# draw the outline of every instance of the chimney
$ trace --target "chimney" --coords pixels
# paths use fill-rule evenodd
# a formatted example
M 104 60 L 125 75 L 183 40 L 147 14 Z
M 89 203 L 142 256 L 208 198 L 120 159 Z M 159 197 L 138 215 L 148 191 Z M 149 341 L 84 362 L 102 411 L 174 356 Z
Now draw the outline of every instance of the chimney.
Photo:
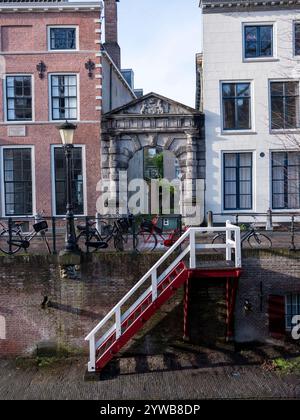
M 117 3 L 120 0 L 104 0 L 104 6 L 105 28 L 105 40 L 104 47 L 116 65 L 120 69 L 121 67 L 121 54 L 120 47 L 118 43 L 118 7 Z

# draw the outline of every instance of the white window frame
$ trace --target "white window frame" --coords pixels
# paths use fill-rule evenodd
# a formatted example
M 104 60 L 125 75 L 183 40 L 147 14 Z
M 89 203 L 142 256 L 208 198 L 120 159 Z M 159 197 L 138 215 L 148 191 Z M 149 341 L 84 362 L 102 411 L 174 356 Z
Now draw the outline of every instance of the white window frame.
M 65 215 L 57 215 L 56 210 L 56 201 L 55 178 L 55 169 L 54 148 L 62 148 L 63 146 L 59 144 L 52 144 L 51 147 L 51 182 L 52 204 L 52 212 L 53 216 L 58 217 L 65 217 Z M 73 148 L 81 148 L 82 152 L 82 159 L 83 181 L 83 191 L 84 205 L 83 207 L 84 213 L 79 215 L 74 216 L 80 217 L 84 217 L 88 215 L 87 212 L 87 181 L 86 158 L 86 145 L 80 144 L 76 144 Z
M 70 119 L 71 122 L 79 122 L 80 120 L 80 85 L 79 80 L 80 82 L 80 77 L 79 73 L 69 72 L 57 72 L 53 73 L 49 73 L 48 76 L 48 91 L 49 113 L 48 117 L 50 122 L 60 123 L 61 122 L 65 122 L 66 120 L 64 119 L 60 120 L 52 119 L 52 88 L 51 77 L 54 76 L 76 76 L 77 90 L 77 118 L 76 120 L 72 120 Z
M 273 206 L 273 185 L 272 156 L 273 153 L 281 153 L 292 152 L 296 152 L 300 153 L 300 151 L 296 149 L 270 149 L 269 152 L 269 181 L 270 179 L 269 186 L 269 192 L 270 190 L 269 199 L 270 207 L 274 212 L 283 214 L 288 213 L 299 212 L 299 208 L 289 209 L 274 209 Z
M 0 146 L 0 155 L 1 177 L 1 211 L 2 217 L 22 218 L 25 217 L 25 218 L 33 216 L 37 213 L 36 210 L 36 187 L 35 164 L 35 147 L 31 145 L 7 145 L 3 146 Z M 6 149 L 31 149 L 31 159 L 32 181 L 32 210 L 33 210 L 31 215 L 20 215 L 16 216 L 12 215 L 6 215 L 5 210 L 5 199 L 4 176 L 4 156 L 3 151 Z
M 282 133 L 286 134 L 291 133 L 299 133 L 300 131 L 300 125 L 298 128 L 286 129 L 283 128 L 275 129 L 272 128 L 272 114 L 271 93 L 271 83 L 276 82 L 297 82 L 298 84 L 298 91 L 299 109 L 300 112 L 300 83 L 299 79 L 290 79 L 286 78 L 282 79 L 274 78 L 276 79 L 269 79 L 268 82 L 268 95 L 269 99 L 268 101 L 269 121 L 269 130 L 270 134 L 278 134 Z M 300 114 L 299 116 L 299 126 L 300 124 Z
M 254 85 L 254 80 L 221 80 L 219 88 L 220 90 L 220 105 L 221 127 L 221 134 L 225 136 L 228 135 L 239 135 L 256 134 L 255 125 L 255 108 Z M 224 129 L 224 123 L 223 100 L 223 84 L 227 84 L 230 83 L 234 84 L 245 83 L 250 83 L 250 112 L 251 128 L 243 130 L 239 129 L 235 130 L 228 130 Z
M 291 331 L 293 327 L 289 327 L 287 323 L 287 301 L 288 295 L 299 295 L 300 297 L 300 292 L 290 292 L 285 295 L 285 327 L 286 331 L 290 332 Z M 296 315 L 300 315 L 300 314 L 294 314 Z
M 29 123 L 35 122 L 35 93 L 34 78 L 32 73 L 6 73 L 4 78 L 3 81 L 3 93 L 4 115 L 4 122 L 10 125 L 25 125 Z M 8 104 L 7 97 L 7 77 L 30 77 L 31 79 L 32 107 L 32 116 L 31 120 L 8 120 L 7 109 Z
M 50 25 L 48 26 L 47 27 L 47 47 L 49 52 L 56 53 L 72 52 L 79 51 L 79 26 L 77 25 Z M 76 47 L 75 49 L 51 49 L 51 39 L 50 32 L 51 34 L 51 29 L 75 29 L 75 33 L 76 33 L 75 37 Z
M 300 59 L 300 53 L 298 54 L 296 54 L 296 44 L 295 40 L 296 30 L 296 24 L 299 24 L 300 26 L 300 20 L 295 20 L 293 21 L 292 36 L 292 41 L 293 43 L 292 47 L 293 51 L 293 57 L 297 59 Z
M 252 149 L 247 149 L 243 150 L 240 149 L 236 150 L 224 150 L 220 151 L 220 159 L 221 165 L 220 169 L 221 173 L 221 189 L 220 187 L 221 195 L 221 206 L 220 206 L 222 214 L 246 214 L 250 212 L 256 212 L 256 150 Z M 224 188 L 225 181 L 224 164 L 224 155 L 227 154 L 231 154 L 244 153 L 251 153 L 252 155 L 252 209 L 229 210 L 225 209 L 224 204 L 225 191 Z
M 279 61 L 278 56 L 277 35 L 277 23 L 273 21 L 259 21 L 255 22 L 251 21 L 252 22 L 243 22 L 242 25 L 242 56 L 243 62 L 260 62 Z M 269 57 L 255 57 L 247 58 L 245 52 L 245 27 L 248 26 L 272 26 L 273 28 L 273 55 Z

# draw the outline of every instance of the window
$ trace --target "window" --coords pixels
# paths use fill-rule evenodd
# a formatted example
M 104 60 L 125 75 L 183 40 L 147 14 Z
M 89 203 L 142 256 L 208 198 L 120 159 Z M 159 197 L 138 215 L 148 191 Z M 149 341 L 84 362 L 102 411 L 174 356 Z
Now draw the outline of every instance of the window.
M 76 28 L 61 27 L 58 27 L 54 28 L 50 28 L 50 50 L 74 50 L 77 48 L 76 43 Z
M 31 148 L 3 148 L 3 169 L 4 191 L 4 196 L 5 216 L 17 216 L 32 215 L 33 211 L 32 198 L 32 189 L 33 185 L 32 180 L 32 161 Z
M 294 54 L 297 55 L 295 56 L 300 55 L 300 22 L 296 22 L 294 26 Z
M 54 147 L 54 164 L 55 186 L 55 195 L 56 215 L 65 215 L 66 211 L 67 198 L 66 195 L 66 171 L 64 151 L 62 147 Z M 72 200 L 74 213 L 79 215 L 84 214 L 84 198 L 83 175 L 83 170 L 82 147 L 74 147 L 72 151 Z
M 245 51 L 245 58 L 273 57 L 273 25 L 262 25 L 258 26 L 248 25 L 244 27 Z
M 299 127 L 299 86 L 298 82 L 290 81 L 284 82 L 271 82 L 270 86 L 271 92 L 271 129 L 291 129 Z
M 300 315 L 300 294 L 294 293 L 286 296 L 286 329 L 290 330 L 293 326 L 292 324 L 292 320 L 295 315 Z
M 250 83 L 223 83 L 222 86 L 223 110 L 223 130 L 247 130 L 251 129 L 251 90 Z
M 300 208 L 300 152 L 272 152 L 272 205 L 273 209 L 296 209 Z
M 7 121 L 28 121 L 32 120 L 32 97 L 31 76 L 6 76 L 6 91 L 7 113 Z
M 51 75 L 51 90 L 52 112 L 52 120 L 77 120 L 77 75 Z
M 252 153 L 224 153 L 224 210 L 244 210 L 252 208 Z

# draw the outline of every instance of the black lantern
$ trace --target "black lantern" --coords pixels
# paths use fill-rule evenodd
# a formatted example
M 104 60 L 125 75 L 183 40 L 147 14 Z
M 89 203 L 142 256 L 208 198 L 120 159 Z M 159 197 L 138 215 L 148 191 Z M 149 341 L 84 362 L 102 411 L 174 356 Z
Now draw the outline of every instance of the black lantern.
M 76 235 L 74 221 L 74 217 L 72 199 L 72 169 L 71 165 L 72 161 L 72 155 L 74 135 L 77 126 L 67 121 L 65 123 L 57 127 L 60 133 L 61 139 L 65 153 L 66 165 L 67 196 L 66 214 L 67 226 L 67 234 L 65 248 L 65 252 L 71 252 L 75 253 L 80 252 L 76 240 Z

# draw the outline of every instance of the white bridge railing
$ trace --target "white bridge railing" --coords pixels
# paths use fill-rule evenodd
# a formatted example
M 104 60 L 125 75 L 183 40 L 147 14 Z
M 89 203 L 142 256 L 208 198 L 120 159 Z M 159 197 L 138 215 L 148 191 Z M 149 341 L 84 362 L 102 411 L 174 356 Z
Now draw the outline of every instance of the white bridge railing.
M 135 310 L 145 298 L 151 293 L 153 302 L 157 299 L 158 293 L 158 284 L 189 254 L 189 260 L 188 269 L 196 269 L 196 258 L 198 250 L 221 249 L 226 249 L 226 261 L 232 261 L 232 255 L 234 249 L 234 268 L 241 268 L 241 247 L 240 228 L 227 221 L 226 226 L 220 227 L 190 227 L 176 242 L 152 267 L 136 284 L 117 304 L 86 337 L 85 340 L 89 341 L 90 353 L 90 359 L 88 365 L 88 371 L 93 373 L 96 369 L 96 350 L 114 333 L 117 340 L 122 334 L 121 326 L 123 321 Z M 222 244 L 202 243 L 197 243 L 199 235 L 212 232 L 221 233 L 226 233 L 226 243 Z M 135 302 L 122 315 L 122 309 L 133 295 L 151 278 L 151 286 L 147 288 Z M 158 275 L 158 269 L 175 251 L 177 256 L 174 260 L 162 274 Z M 102 336 L 100 330 L 112 319 L 113 324 Z M 180 253 L 178 256 L 178 247 Z

